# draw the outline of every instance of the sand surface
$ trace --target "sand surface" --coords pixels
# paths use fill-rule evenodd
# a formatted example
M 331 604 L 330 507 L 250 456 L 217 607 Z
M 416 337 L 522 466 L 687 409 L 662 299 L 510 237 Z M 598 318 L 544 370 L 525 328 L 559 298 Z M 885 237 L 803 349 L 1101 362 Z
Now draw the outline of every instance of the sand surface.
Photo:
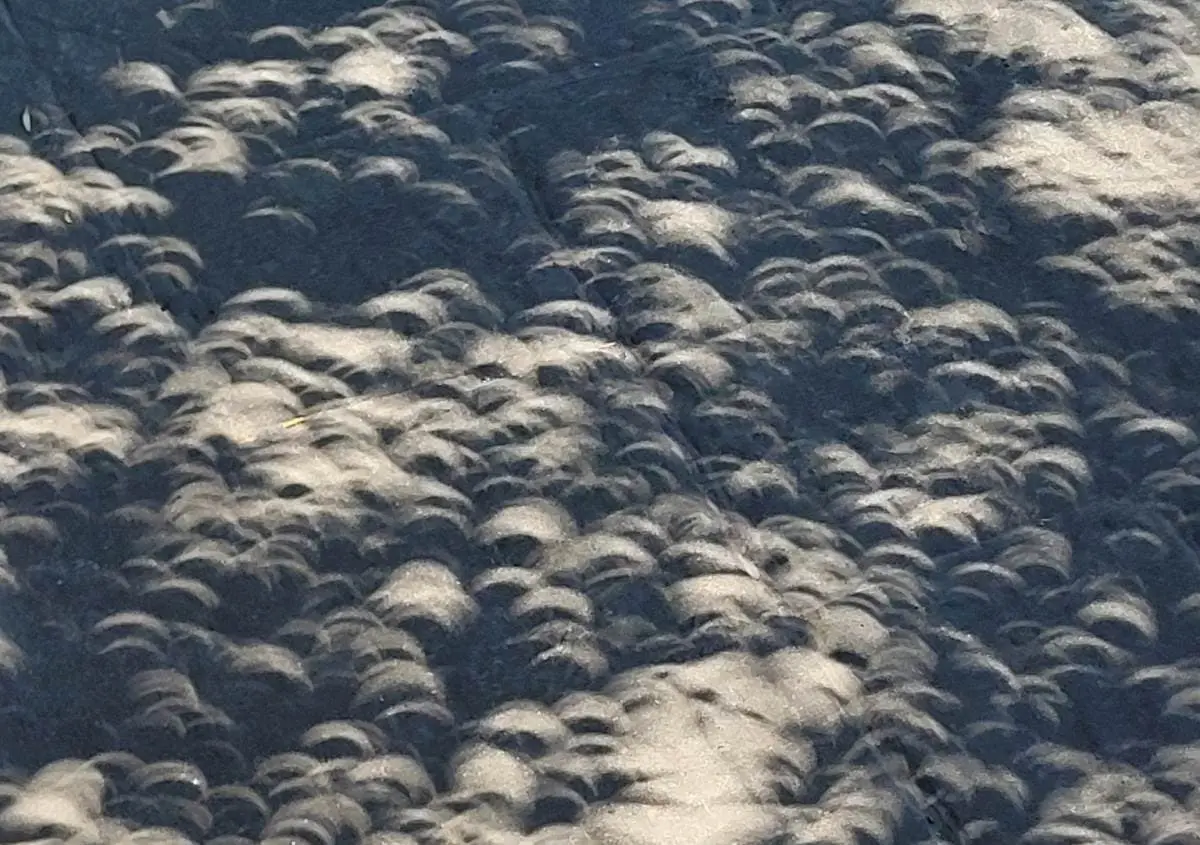
M 392 0 L 378 5 L 282 0 L 2 0 L 0 17 L 0 840 L 11 843 L 746 845 L 1195 843 L 1200 826 L 1200 272 L 1200 6 L 1178 3 L 705 0 Z

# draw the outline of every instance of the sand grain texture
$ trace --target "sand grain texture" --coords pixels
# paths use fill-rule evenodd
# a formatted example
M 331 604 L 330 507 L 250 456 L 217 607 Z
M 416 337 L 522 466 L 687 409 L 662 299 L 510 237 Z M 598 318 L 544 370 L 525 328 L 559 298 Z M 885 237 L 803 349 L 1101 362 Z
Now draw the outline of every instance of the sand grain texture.
M 0 5 L 0 557 L 0 839 L 11 842 L 321 845 L 674 845 L 1192 843 L 1200 826 L 1200 553 L 1198 190 L 1194 173 L 1200 16 L 1187 3 L 926 2 L 390 0 L 386 4 L 7 0 Z

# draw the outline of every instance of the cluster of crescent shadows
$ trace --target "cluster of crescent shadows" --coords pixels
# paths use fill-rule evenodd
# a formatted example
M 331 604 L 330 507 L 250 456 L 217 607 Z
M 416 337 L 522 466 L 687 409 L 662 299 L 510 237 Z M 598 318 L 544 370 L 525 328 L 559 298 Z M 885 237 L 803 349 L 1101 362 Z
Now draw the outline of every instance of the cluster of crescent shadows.
M 56 101 L 29 105 L 0 153 L 0 842 L 76 845 L 808 845 L 882 843 L 1195 845 L 1200 824 L 1200 395 L 1189 380 L 1200 365 L 1200 217 L 1192 208 L 1200 83 L 1182 12 L 1136 1 L 1078 12 L 1065 5 L 757 0 L 390 0 L 379 5 L 211 0 L 116 9 L 121 58 Z M 67 2 L 36 13 L 10 0 L 4 22 L 33 45 Z M 63 44 L 94 31 L 63 17 Z

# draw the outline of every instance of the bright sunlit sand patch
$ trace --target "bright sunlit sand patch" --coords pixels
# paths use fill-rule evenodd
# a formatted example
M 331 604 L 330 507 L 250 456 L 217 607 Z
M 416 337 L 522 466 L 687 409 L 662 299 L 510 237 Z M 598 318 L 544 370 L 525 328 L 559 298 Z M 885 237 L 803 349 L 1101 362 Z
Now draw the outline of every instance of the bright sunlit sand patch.
M 1055 78 L 1066 68 L 1085 68 L 1093 88 L 1104 85 L 1111 95 L 1019 87 L 999 106 L 992 132 L 973 164 L 999 173 L 1033 213 L 1052 220 L 1070 216 L 1107 226 L 1120 223 L 1114 212 L 1148 208 L 1167 213 L 1189 205 L 1197 187 L 1196 155 L 1200 145 L 1200 112 L 1190 103 L 1159 100 L 1143 103 L 1122 80 L 1136 80 L 1139 86 L 1172 91 L 1195 89 L 1197 61 L 1188 46 L 1195 40 L 1189 27 L 1171 26 L 1172 12 L 1149 3 L 1138 13 L 1148 25 L 1133 35 L 1119 37 L 1088 20 L 1063 3 L 968 0 L 902 0 L 900 13 L 938 16 L 955 42 L 1001 57 L 1021 55 Z
M 650 235 L 659 243 L 697 248 L 710 253 L 723 260 L 730 260 L 727 248 L 733 232 L 736 216 L 714 204 L 676 200 L 645 201 L 639 209 Z
M 1082 17 L 1065 4 L 1043 0 L 1015 2 L 1008 0 L 903 0 L 898 5 L 899 15 L 926 14 L 937 15 L 958 37 L 979 42 L 989 52 L 1004 56 L 1020 49 L 1033 49 L 1048 62 L 1084 61 L 1114 69 L 1133 69 L 1133 64 L 1122 55 L 1120 44 L 1115 38 Z
M 1116 208 L 1151 205 L 1165 210 L 1190 205 L 1200 183 L 1200 174 L 1195 165 L 1200 148 L 1200 111 L 1183 103 L 1150 102 L 1121 114 L 1096 111 L 1079 100 L 1081 117 L 1060 124 L 1039 120 L 1015 120 L 1000 126 L 976 158 L 977 165 L 1000 171 L 1017 193 L 1050 191 L 1060 202 L 1077 207 L 1086 214 L 1101 214 L 1100 204 Z
M 281 425 L 299 425 L 303 418 L 296 415 L 299 402 L 283 387 L 246 383 L 231 385 L 219 390 L 216 397 L 193 421 L 192 429 L 199 439 L 215 436 L 223 436 L 236 443 L 248 444 L 259 440 Z
M 366 47 L 348 53 L 333 62 L 328 72 L 328 81 L 333 85 L 345 88 L 361 87 L 375 91 L 382 96 L 403 96 L 411 93 L 419 87 L 424 74 L 421 68 L 408 57 L 384 47 Z
M 744 655 L 722 654 L 667 670 L 636 670 L 617 680 L 610 691 L 629 713 L 629 730 L 617 755 L 619 768 L 638 780 L 622 791 L 618 799 L 589 809 L 584 825 L 595 841 L 644 845 L 724 845 L 759 841 L 781 822 L 780 806 L 773 803 L 773 771 L 768 762 L 783 754 L 798 771 L 809 773 L 817 763 L 814 752 L 804 743 L 788 738 L 775 726 L 788 725 L 789 730 L 827 728 L 846 718 L 846 705 L 862 693 L 852 673 L 839 663 L 811 650 L 794 648 L 761 660 Z

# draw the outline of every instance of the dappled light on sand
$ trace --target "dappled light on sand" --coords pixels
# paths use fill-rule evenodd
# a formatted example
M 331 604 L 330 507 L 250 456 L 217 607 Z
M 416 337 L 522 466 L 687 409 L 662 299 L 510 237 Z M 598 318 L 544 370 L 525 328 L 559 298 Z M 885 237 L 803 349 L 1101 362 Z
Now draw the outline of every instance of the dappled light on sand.
M 338 2 L 12 3 L 0 5 L 0 842 L 87 845 L 748 845 L 1194 843 L 1200 826 L 1200 401 L 1197 62 L 1200 32 L 1185 5 L 1153 3 L 711 0 L 393 0 L 369 7 Z

